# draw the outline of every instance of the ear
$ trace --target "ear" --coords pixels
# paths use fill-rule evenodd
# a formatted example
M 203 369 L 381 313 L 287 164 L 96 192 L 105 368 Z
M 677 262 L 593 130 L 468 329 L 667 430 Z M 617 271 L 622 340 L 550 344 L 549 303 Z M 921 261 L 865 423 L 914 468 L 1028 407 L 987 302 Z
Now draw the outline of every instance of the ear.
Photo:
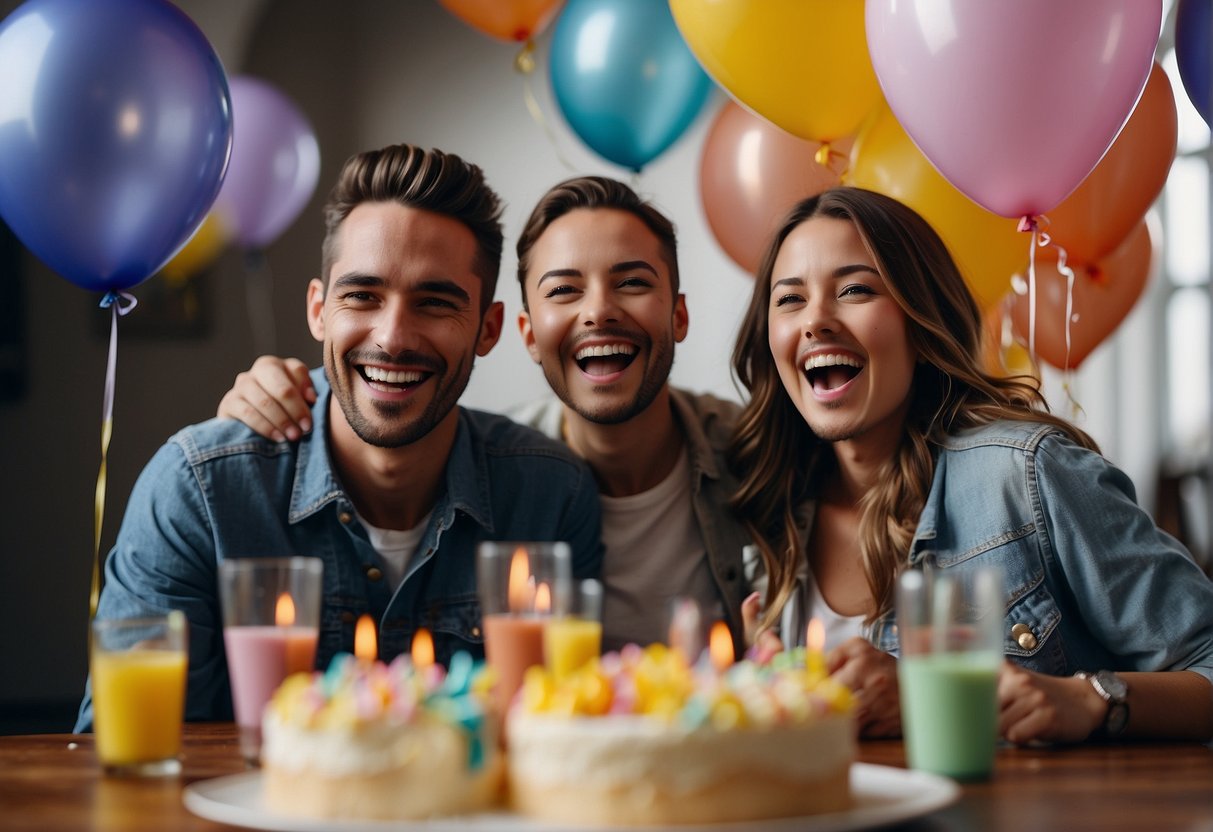
M 526 310 L 518 312 L 517 321 L 521 337 L 526 348 L 532 359 L 536 364 L 540 364 L 540 355 L 536 344 L 529 314 Z
M 676 344 L 682 342 L 687 336 L 689 324 L 689 318 L 685 300 L 685 293 L 679 293 L 675 300 L 673 312 L 673 327 L 675 340 Z
M 312 279 L 308 284 L 306 301 L 308 326 L 315 340 L 323 342 L 325 337 L 325 323 L 324 314 L 325 292 L 323 283 L 318 279 Z
M 480 327 L 480 331 L 476 345 L 476 354 L 481 357 L 487 355 L 497 343 L 502 333 L 504 314 L 504 306 L 502 302 L 497 301 L 492 303 L 483 316 Z

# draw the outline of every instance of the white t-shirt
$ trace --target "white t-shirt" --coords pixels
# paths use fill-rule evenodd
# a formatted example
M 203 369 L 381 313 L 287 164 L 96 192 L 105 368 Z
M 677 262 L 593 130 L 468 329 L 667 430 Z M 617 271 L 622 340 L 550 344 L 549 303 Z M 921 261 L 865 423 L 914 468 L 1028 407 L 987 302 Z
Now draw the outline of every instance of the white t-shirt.
M 843 616 L 832 609 L 825 600 L 813 576 L 806 557 L 799 566 L 795 581 L 795 587 L 781 613 L 778 630 L 785 649 L 806 645 L 807 624 L 814 616 L 823 622 L 825 633 L 825 650 L 830 650 L 853 636 L 862 635 L 863 616 Z M 743 559 L 751 590 L 758 591 L 765 600 L 767 589 L 767 577 L 756 545 L 748 545 L 743 551 Z
M 603 643 L 604 650 L 614 650 L 632 642 L 642 645 L 667 640 L 673 600 L 693 597 L 708 622 L 724 617 L 691 500 L 691 479 L 688 455 L 684 449 L 671 473 L 655 487 L 639 494 L 620 497 L 601 495 L 604 550 L 603 577 L 605 592 L 603 611 L 604 630 L 610 637 Z
M 379 556 L 384 573 L 391 587 L 396 588 L 401 584 L 410 562 L 428 525 L 430 514 L 426 514 L 415 527 L 405 530 L 383 529 L 372 525 L 359 515 L 359 519 L 367 531 L 369 540 Z

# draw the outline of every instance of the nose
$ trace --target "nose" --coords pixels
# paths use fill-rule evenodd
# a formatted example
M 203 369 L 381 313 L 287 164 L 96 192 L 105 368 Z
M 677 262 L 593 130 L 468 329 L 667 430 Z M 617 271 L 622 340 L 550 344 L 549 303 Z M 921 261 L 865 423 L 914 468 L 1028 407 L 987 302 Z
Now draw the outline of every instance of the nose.
M 827 292 L 817 292 L 810 296 L 804 308 L 801 322 L 803 335 L 810 339 L 820 339 L 837 334 L 840 328 L 836 313 L 836 304 L 833 297 Z
M 621 311 L 611 287 L 600 282 L 595 282 L 585 288 L 581 311 L 581 318 L 585 326 L 599 326 L 618 322 L 621 317 Z
M 418 328 L 407 304 L 399 301 L 393 301 L 386 304 L 377 312 L 371 334 L 374 345 L 389 355 L 395 356 L 410 349 L 415 349 L 418 341 Z

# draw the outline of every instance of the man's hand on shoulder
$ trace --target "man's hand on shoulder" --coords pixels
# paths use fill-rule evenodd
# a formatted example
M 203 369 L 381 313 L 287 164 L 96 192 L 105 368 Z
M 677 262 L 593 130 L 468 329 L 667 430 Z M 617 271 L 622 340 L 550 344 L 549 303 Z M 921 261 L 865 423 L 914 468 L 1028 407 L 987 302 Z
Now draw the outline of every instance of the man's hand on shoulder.
M 307 365 L 298 359 L 260 356 L 250 369 L 237 375 L 234 385 L 222 398 L 216 414 L 219 418 L 227 418 L 239 420 L 258 433 L 275 441 L 296 440 L 312 429 L 310 405 L 316 401 L 316 392 L 309 377 Z

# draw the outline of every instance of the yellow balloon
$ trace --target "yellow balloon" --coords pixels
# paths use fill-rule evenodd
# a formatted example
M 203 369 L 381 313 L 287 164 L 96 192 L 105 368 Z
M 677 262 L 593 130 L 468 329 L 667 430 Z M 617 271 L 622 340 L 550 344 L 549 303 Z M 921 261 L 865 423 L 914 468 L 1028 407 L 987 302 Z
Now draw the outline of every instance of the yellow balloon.
M 850 168 L 843 178 L 846 184 L 867 188 L 895 198 L 914 209 L 930 223 L 948 247 L 981 307 L 987 308 L 997 303 L 1010 289 L 1011 279 L 1030 254 L 1030 236 L 1017 230 L 1017 222 L 992 213 L 971 200 L 947 181 L 917 148 L 886 105 L 882 105 L 871 117 L 860 132 L 852 148 Z
M 193 276 L 213 262 L 225 248 L 229 239 L 229 235 L 221 220 L 212 211 L 182 248 L 159 270 L 159 274 L 171 283 L 180 283 Z
M 882 100 L 867 48 L 863 0 L 670 0 L 670 7 L 684 39 L 707 72 L 739 102 L 791 134 L 825 143 L 856 133 L 868 112 Z

